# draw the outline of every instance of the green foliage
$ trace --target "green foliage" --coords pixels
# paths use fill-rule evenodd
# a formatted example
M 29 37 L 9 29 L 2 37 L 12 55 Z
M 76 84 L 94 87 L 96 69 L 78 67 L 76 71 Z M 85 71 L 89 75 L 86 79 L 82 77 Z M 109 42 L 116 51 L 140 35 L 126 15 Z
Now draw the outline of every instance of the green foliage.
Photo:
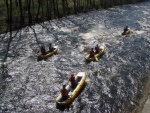
M 21 0 L 22 4 L 22 9 L 20 12 L 20 7 L 19 0 L 12 0 L 12 22 L 13 22 L 12 26 L 12 30 L 16 29 L 17 28 L 23 27 L 27 25 L 31 25 L 37 22 L 41 22 L 47 20 L 49 20 L 55 18 L 59 18 L 65 16 L 69 14 L 74 14 L 82 12 L 86 12 L 94 9 L 105 8 L 111 7 L 115 5 L 119 5 L 129 3 L 134 3 L 139 1 L 143 1 L 144 0 Z M 8 26 L 6 25 L 9 24 L 9 17 L 8 10 L 6 5 L 6 1 L 8 1 L 9 8 L 10 6 L 10 0 L 0 0 L 0 25 L 1 23 L 0 29 L 0 33 L 5 32 L 4 26 Z M 21 11 L 22 13 L 22 17 L 24 20 L 21 19 Z M 31 3 L 29 6 L 29 1 L 31 1 Z M 74 1 L 76 1 L 75 5 L 74 2 Z M 30 22 L 28 21 L 31 20 Z M 40 3 L 38 2 L 40 1 Z

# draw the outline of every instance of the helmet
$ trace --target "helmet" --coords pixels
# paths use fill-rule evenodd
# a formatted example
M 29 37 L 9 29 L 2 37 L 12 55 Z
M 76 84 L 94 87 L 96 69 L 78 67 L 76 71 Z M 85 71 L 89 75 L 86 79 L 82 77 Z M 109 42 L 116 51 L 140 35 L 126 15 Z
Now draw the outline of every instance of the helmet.
M 75 76 L 73 75 L 75 74 L 71 74 L 71 77 Z
M 93 48 L 90 49 L 93 50 Z
M 66 84 L 63 84 L 62 87 L 65 88 L 66 86 Z

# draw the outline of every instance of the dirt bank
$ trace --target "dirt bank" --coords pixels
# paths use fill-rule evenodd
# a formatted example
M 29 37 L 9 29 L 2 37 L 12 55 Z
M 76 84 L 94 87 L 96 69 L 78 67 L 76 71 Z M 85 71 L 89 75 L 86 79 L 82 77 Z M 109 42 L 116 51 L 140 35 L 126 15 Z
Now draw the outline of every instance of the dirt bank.
M 140 99 L 139 103 L 136 108 L 132 113 L 150 113 L 150 97 L 149 99 L 150 95 L 150 71 L 149 71 L 145 85 L 143 92 L 143 98 Z

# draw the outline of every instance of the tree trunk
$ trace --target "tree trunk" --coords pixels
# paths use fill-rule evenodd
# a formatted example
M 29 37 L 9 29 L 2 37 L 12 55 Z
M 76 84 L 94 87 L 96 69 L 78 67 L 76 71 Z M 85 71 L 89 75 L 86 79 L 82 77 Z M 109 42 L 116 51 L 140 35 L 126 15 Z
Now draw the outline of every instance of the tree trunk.
M 74 14 L 77 14 L 76 4 L 76 0 L 74 0 Z
M 35 7 L 34 0 L 32 0 L 32 19 L 35 19 Z
M 38 10 L 36 16 L 37 21 L 39 18 L 39 14 L 41 6 L 41 0 L 38 0 Z
M 52 0 L 53 11 L 54 13 L 54 17 L 56 17 L 57 13 L 56 15 L 56 11 L 55 0 Z
M 7 8 L 7 17 L 6 21 L 9 22 L 10 18 L 10 15 L 9 12 L 10 14 L 9 10 L 10 12 L 8 0 L 4 0 L 5 3 Z
M 31 0 L 27 0 L 28 12 L 28 25 L 30 26 L 32 24 L 32 20 L 31 7 Z
M 12 0 L 10 0 L 10 9 L 9 13 L 10 11 L 9 18 L 9 30 L 10 36 L 7 47 L 6 53 L 4 57 L 3 62 L 6 62 L 9 50 L 10 46 L 10 44 L 12 40 L 13 36 L 12 38 Z M 7 3 L 9 2 L 7 1 L 6 1 Z
M 22 9 L 22 0 L 19 0 L 19 4 L 20 16 L 20 21 L 21 27 L 24 23 L 24 19 Z
M 53 1 L 49 0 L 50 4 L 49 7 L 50 5 L 50 12 L 49 10 L 50 14 L 50 20 L 52 17 L 52 2 Z
M 10 19 L 10 33 L 12 30 L 12 0 L 10 0 L 10 17 L 9 15 Z
M 62 0 L 62 6 L 63 12 L 63 16 L 65 16 L 65 2 L 66 1 Z
M 65 0 L 65 9 L 67 12 L 67 14 L 70 13 L 67 0 Z
M 43 4 L 44 1 L 41 1 L 41 3 L 42 15 L 41 14 L 42 18 L 41 17 L 43 23 L 44 18 L 44 15 Z
M 50 19 L 49 6 L 49 2 L 50 1 L 46 0 L 47 9 L 47 13 L 48 19 Z
M 60 17 L 58 5 L 58 0 L 54 0 L 56 1 L 56 7 L 57 17 Z

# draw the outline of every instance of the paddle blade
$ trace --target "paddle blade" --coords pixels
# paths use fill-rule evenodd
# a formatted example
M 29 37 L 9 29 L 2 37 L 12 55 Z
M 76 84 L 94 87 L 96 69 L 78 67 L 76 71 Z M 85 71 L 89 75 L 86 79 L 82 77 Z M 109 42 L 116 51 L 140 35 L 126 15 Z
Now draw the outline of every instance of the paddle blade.
M 98 58 L 95 54 L 94 57 L 97 62 L 98 60 Z

